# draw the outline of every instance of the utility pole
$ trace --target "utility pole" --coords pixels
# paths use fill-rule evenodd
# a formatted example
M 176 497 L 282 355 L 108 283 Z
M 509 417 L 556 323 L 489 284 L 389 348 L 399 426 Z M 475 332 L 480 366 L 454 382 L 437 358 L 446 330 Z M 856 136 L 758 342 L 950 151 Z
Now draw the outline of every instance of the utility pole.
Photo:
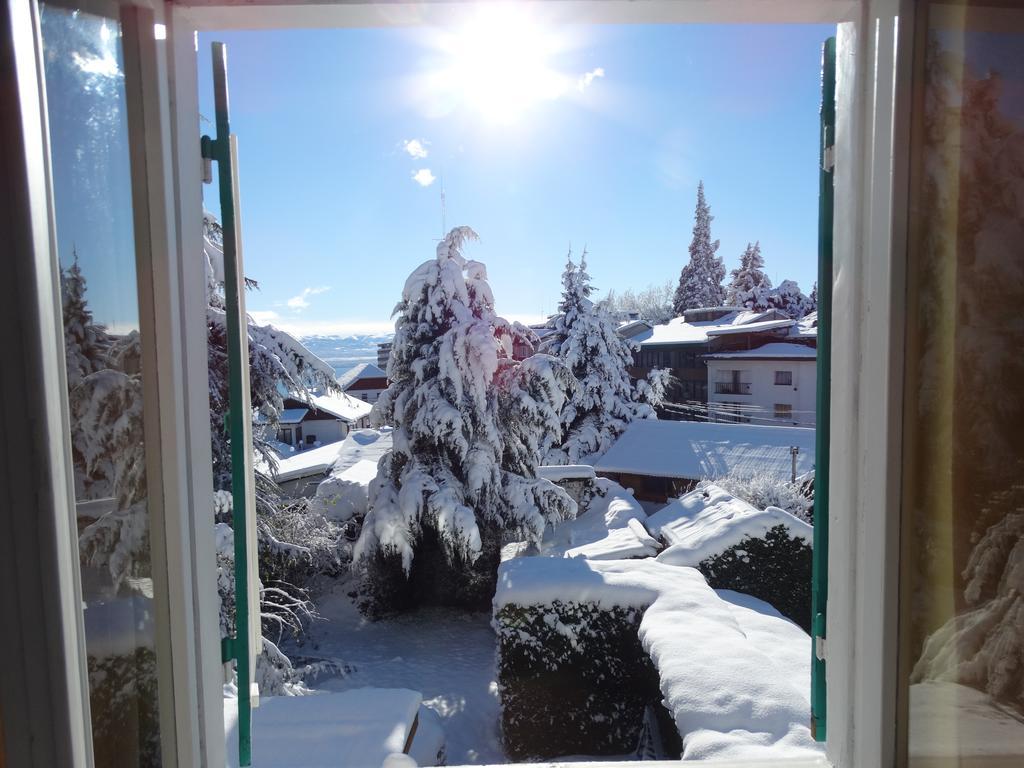
M 791 482 L 795 484 L 797 475 L 797 457 L 800 451 L 798 446 L 791 446 L 790 449 L 792 466 L 791 473 Z

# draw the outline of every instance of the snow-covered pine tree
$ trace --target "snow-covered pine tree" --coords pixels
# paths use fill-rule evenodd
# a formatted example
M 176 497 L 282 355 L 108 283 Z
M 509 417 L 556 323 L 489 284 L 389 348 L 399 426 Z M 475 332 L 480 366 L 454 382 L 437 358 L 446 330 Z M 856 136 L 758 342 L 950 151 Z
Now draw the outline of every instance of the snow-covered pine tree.
M 87 282 L 80 268 L 76 255 L 73 264 L 61 272 L 62 305 L 76 497 L 80 502 L 113 499 L 113 507 L 84 527 L 78 541 L 83 561 L 99 568 L 108 569 L 113 588 L 118 589 L 126 577 L 148 575 L 148 528 L 142 406 L 142 384 L 139 363 L 139 335 L 134 331 L 122 337 L 111 336 L 103 326 L 96 324 L 86 298 Z
M 812 304 L 811 300 L 801 291 L 798 284 L 792 280 L 783 280 L 777 287 L 771 290 L 768 296 L 768 306 L 780 310 L 793 319 L 800 319 L 816 308 L 816 304 Z
M 760 311 L 768 308 L 771 282 L 764 270 L 764 262 L 758 242 L 748 245 L 741 257 L 739 266 L 731 272 L 732 279 L 727 288 L 726 299 L 726 306 L 744 307 L 748 309 Z
M 393 450 L 379 461 L 377 478 L 370 484 L 368 510 L 353 558 L 362 575 L 362 608 L 372 616 L 425 604 L 487 607 L 493 595 L 500 545 L 507 530 L 537 540 L 548 523 L 575 514 L 575 504 L 559 487 L 533 476 L 543 431 L 557 427 L 556 407 L 566 376 L 555 361 L 534 356 L 518 367 L 510 358 L 512 334 L 508 324 L 496 315 L 484 264 L 463 258 L 463 245 L 477 236 L 469 227 L 456 227 L 437 247 L 436 257 L 418 266 L 406 281 L 396 312 L 396 328 L 388 369 L 389 387 L 374 407 L 375 423 L 392 425 Z
M 106 367 L 106 352 L 109 347 L 110 339 L 105 328 L 95 323 L 85 297 L 87 285 L 78 262 L 76 251 L 72 265 L 66 269 L 62 269 L 60 276 L 68 385 L 71 389 L 86 376 Z
M 725 290 L 722 284 L 726 274 L 723 262 L 716 254 L 719 244 L 718 239 L 712 242 L 710 225 L 713 218 L 705 198 L 702 180 L 698 187 L 693 236 L 689 249 L 690 260 L 682 270 L 673 301 L 673 309 L 676 316 L 681 316 L 685 310 L 694 308 L 722 306 L 725 300 Z
M 565 437 L 561 445 L 551 449 L 546 457 L 547 462 L 555 464 L 583 464 L 604 453 L 633 419 L 655 417 L 654 410 L 641 396 L 630 380 L 628 369 L 633 360 L 630 342 L 617 335 L 615 325 L 605 308 L 589 300 L 593 290 L 586 268 L 586 251 L 577 268 L 570 252 L 563 275 L 563 291 L 558 314 L 551 322 L 552 332 L 544 341 L 543 350 L 560 359 L 576 378 L 578 387 L 562 408 L 561 419 Z

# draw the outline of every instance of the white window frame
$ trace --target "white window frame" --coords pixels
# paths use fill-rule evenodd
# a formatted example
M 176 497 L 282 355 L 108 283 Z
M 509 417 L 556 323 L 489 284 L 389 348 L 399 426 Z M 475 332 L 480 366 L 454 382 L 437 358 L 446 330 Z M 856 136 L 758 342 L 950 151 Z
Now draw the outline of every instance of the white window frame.
M 837 768 L 887 768 L 896 763 L 896 614 L 902 387 L 903 314 L 909 108 L 910 47 L 913 39 L 913 0 L 652 0 L 642 3 L 623 0 L 567 1 L 555 6 L 568 18 L 604 23 L 838 23 L 838 112 L 835 185 L 833 358 L 829 568 L 830 580 L 827 634 L 828 723 L 827 758 Z M 172 71 L 182 142 L 174 148 L 184 184 L 179 182 L 178 210 L 191 212 L 180 224 L 192 227 L 197 238 L 200 209 L 198 144 L 195 140 L 196 89 L 195 38 L 197 31 L 381 26 L 399 24 L 401 16 L 392 5 L 386 18 L 370 3 L 289 2 L 280 6 L 258 0 L 243 5 L 221 0 L 185 0 L 171 7 Z M 457 4 L 435 3 L 406 18 L 439 20 L 464 10 Z
M 839 34 L 833 355 L 829 604 L 826 649 L 828 661 L 828 761 L 838 768 L 885 768 L 896 763 L 896 614 L 901 425 L 904 273 L 912 0 L 608 0 L 585 2 L 563 0 L 554 6 L 564 17 L 604 23 L 838 23 Z M 141 85 L 133 105 L 146 128 L 132 133 L 133 155 L 145 163 L 144 191 L 135 197 L 137 239 L 151 250 L 152 269 L 140 275 L 140 307 L 152 335 L 150 370 L 158 395 L 147 399 L 147 418 L 158 424 L 160 492 L 153 495 L 163 509 L 182 512 L 164 516 L 155 534 L 166 557 L 166 600 L 171 622 L 161 640 L 171 669 L 173 730 L 162 735 L 180 764 L 224 766 L 224 738 L 213 541 L 209 533 L 212 490 L 207 400 L 205 275 L 201 261 L 201 164 L 199 156 L 196 31 L 373 26 L 401 23 L 397 5 L 389 5 L 388 22 L 371 3 L 279 0 L 276 6 L 260 0 L 186 0 L 166 5 L 158 0 L 119 1 L 145 8 L 127 13 L 126 34 L 137 35 L 136 62 Z M 47 525 L 36 531 L 14 530 L 10 546 L 28 540 L 39 554 L 41 624 L 22 628 L 21 644 L 39 639 L 54 685 L 35 707 L 18 713 L 2 699 L 7 745 L 49 744 L 53 750 L 24 764 L 86 766 L 91 763 L 86 713 L 88 707 L 74 546 L 67 492 L 71 466 L 63 446 L 68 414 L 46 406 L 62 400 L 63 352 L 53 341 L 60 321 L 52 245 L 41 70 L 33 0 L 11 0 L 0 32 L 13 38 L 23 141 L 0 151 L 24 155 L 24 167 L 4 185 L 7 197 L 19 203 L 26 223 L 18 238 L 1 247 L 29 247 L 35 269 L 20 282 L 30 293 L 10 296 L 16 283 L 0 284 L 0 298 L 18 299 L 28 309 L 25 339 L 42 353 L 31 370 L 0 374 L 3 392 L 22 396 L 26 415 L 37 413 L 45 428 L 32 434 L 33 453 L 44 458 L 33 498 Z M 464 5 L 435 3 L 405 18 L 444 17 L 462 12 Z M 152 23 L 166 24 L 166 42 L 151 38 Z M 9 449 L 3 456 L 8 478 L 19 465 Z M 42 380 L 43 396 L 25 386 Z M 11 726 L 24 723 L 25 738 Z

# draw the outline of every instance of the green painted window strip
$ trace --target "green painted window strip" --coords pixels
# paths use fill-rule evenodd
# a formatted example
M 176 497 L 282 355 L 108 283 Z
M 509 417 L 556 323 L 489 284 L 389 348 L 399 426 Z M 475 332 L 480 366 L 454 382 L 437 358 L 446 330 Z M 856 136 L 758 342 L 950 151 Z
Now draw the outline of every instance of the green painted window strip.
M 824 650 L 828 581 L 829 475 L 831 355 L 834 199 L 832 158 L 835 135 L 836 40 L 833 36 L 825 41 L 822 52 L 822 83 L 818 260 L 818 304 L 816 454 L 812 595 L 812 689 L 811 693 L 812 731 L 817 741 L 825 742 L 827 730 L 826 685 L 826 661 L 819 657 L 819 649 Z
M 212 49 L 216 137 L 211 143 L 206 136 L 203 142 L 204 157 L 208 151 L 217 163 L 223 242 L 229 381 L 229 433 L 231 441 L 235 589 L 236 612 L 235 621 L 235 637 L 222 645 L 222 655 L 228 654 L 237 660 L 239 766 L 250 766 L 252 761 L 251 722 L 251 708 L 249 684 L 251 658 L 248 640 L 249 607 L 246 516 L 252 512 L 246 508 L 246 451 L 252 448 L 247 445 L 244 419 L 250 416 L 242 409 L 245 365 L 242 348 L 242 320 L 240 312 L 240 287 L 238 277 L 237 250 L 231 156 L 225 43 L 213 42 Z

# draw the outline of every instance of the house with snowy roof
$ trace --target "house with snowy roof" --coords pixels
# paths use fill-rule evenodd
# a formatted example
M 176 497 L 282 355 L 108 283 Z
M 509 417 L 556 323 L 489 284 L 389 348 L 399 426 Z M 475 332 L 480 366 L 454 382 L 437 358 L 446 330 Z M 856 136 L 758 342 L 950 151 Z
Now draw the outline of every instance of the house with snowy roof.
M 746 476 L 765 472 L 788 481 L 812 471 L 815 461 L 815 430 L 806 428 L 686 421 L 635 420 L 594 465 L 596 473 L 633 490 L 636 498 L 660 503 L 693 489 L 700 480 L 717 478 L 732 474 Z
M 298 450 L 312 449 L 342 440 L 351 430 L 369 427 L 369 416 L 372 406 L 368 403 L 343 393 L 328 395 L 314 394 L 308 399 L 291 396 L 284 398 L 283 407 L 278 422 L 276 442 Z
M 816 347 L 816 323 L 794 320 L 779 309 L 757 311 L 734 307 L 711 307 L 687 310 L 683 316 L 641 332 L 633 337 L 638 346 L 634 354 L 634 377 L 643 378 L 653 368 L 668 368 L 674 378 L 667 396 L 668 406 L 658 415 L 664 419 L 706 419 L 708 404 L 716 387 L 710 385 L 708 355 L 758 349 L 766 344 L 782 342 Z
M 352 397 L 368 403 L 375 403 L 388 386 L 386 372 L 380 367 L 372 363 L 361 363 L 338 377 L 337 381 L 343 392 Z M 390 355 L 390 345 L 388 349 Z
M 704 355 L 709 385 L 707 403 L 709 421 L 813 427 L 816 421 L 816 348 L 803 343 L 781 341 L 768 343 L 754 349 L 727 350 Z

